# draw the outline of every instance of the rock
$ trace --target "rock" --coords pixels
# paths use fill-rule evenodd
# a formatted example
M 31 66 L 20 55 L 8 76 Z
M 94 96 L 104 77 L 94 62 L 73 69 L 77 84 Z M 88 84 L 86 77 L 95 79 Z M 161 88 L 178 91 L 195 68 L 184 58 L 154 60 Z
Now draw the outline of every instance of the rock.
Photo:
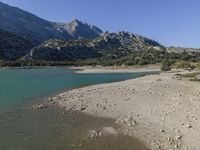
M 128 115 L 130 116 L 126 116 L 122 118 L 117 119 L 116 123 L 120 123 L 125 125 L 129 125 L 127 126 L 132 127 L 136 125 L 136 121 L 134 120 L 132 116 Z
M 158 79 L 155 81 L 162 81 L 162 79 Z
M 93 138 L 102 137 L 103 135 L 103 133 L 101 132 L 99 132 L 95 130 L 89 130 L 89 132 L 88 137 Z
M 35 104 L 37 105 L 33 105 L 33 108 L 37 110 L 39 109 L 48 108 L 48 106 L 43 104 Z
M 191 117 L 195 120 L 196 120 L 198 119 L 194 116 Z
M 188 128 L 192 128 L 192 124 L 191 126 L 188 122 L 188 124 L 186 124 L 187 129 Z
M 88 108 L 84 106 L 83 107 L 82 106 L 80 110 L 82 111 Z
M 160 132 L 165 132 L 165 130 L 161 129 L 160 128 Z
M 158 149 L 162 148 L 158 145 L 156 145 L 154 146 Z
M 177 135 L 179 136 L 175 136 L 176 141 L 177 140 L 179 140 L 183 137 L 181 136 Z
M 174 148 L 177 148 L 179 146 L 176 144 L 175 143 Z
M 173 142 L 174 140 L 174 138 L 173 140 L 170 136 L 167 140 L 170 142 Z

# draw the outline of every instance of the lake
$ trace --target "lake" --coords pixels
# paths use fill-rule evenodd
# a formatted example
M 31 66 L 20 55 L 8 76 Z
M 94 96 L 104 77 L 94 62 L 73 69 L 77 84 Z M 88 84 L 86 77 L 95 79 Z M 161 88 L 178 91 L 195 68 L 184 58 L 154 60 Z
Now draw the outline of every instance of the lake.
M 49 107 L 48 109 L 36 110 L 30 109 L 30 106 L 45 97 L 53 95 L 63 91 L 84 86 L 103 83 L 119 81 L 139 77 L 149 73 L 127 73 L 83 74 L 76 74 L 74 71 L 67 68 L 53 68 L 45 69 L 10 69 L 0 70 L 0 150 L 33 150 L 37 149 L 48 150 L 69 150 L 73 149 L 86 150 L 98 150 L 107 149 L 112 150 L 131 149 L 135 149 L 139 150 L 145 147 L 140 141 L 131 137 L 120 135 L 116 137 L 108 136 L 96 139 L 91 139 L 87 137 L 88 130 L 93 129 L 97 129 L 103 126 L 114 126 L 114 120 L 103 118 L 96 118 L 75 112 L 68 112 L 64 114 L 62 109 L 60 108 Z
M 28 102 L 33 100 L 37 100 L 39 98 L 54 94 L 61 91 L 80 87 L 88 85 L 117 81 L 129 79 L 145 75 L 147 73 L 121 73 L 89 74 L 75 74 L 74 71 L 66 68 L 52 68 L 48 69 L 10 69 L 0 70 L 0 110 L 3 109 L 13 107 L 19 107 Z

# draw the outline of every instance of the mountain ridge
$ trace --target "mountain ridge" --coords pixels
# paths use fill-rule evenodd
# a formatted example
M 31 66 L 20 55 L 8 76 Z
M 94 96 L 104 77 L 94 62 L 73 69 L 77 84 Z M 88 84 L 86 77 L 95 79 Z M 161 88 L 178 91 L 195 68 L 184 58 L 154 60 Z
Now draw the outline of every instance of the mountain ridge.
M 28 39 L 24 37 L 20 37 L 17 35 L 13 33 L 8 32 L 0 29 L 0 57 L 1 59 L 12 60 L 16 60 L 14 59 L 19 58 L 29 52 L 28 51 L 28 50 L 34 47 L 29 39 Z
M 164 47 L 155 41 L 149 39 L 144 37 L 140 36 L 127 32 L 121 32 L 117 33 L 105 33 L 94 39 L 82 39 L 70 41 L 60 40 L 49 40 L 43 43 L 37 47 L 33 48 L 30 53 L 25 57 L 29 59 L 44 60 L 52 61 L 59 60 L 70 60 L 75 59 L 96 58 L 109 56 L 113 58 L 118 58 L 124 56 L 125 56 L 136 51 L 141 51 L 141 50 L 153 48 L 158 50 L 162 50 L 165 48 Z M 82 55 L 85 54 L 85 56 Z
M 61 24 L 54 22 L 48 21 L 37 16 L 31 13 L 21 9 L 17 7 L 13 7 L 8 5 L 1 2 L 0 3 L 0 29 L 10 32 L 14 33 L 20 36 L 25 36 L 25 37 L 33 40 L 33 43 L 40 43 L 50 39 L 72 39 L 79 38 L 79 36 L 83 37 L 84 38 L 94 38 L 99 35 L 102 31 L 98 28 L 94 26 L 93 27 L 93 28 L 87 24 L 83 23 L 77 19 L 72 21 L 68 23 L 63 23 L 63 27 Z M 70 28 L 75 28 L 84 29 L 83 31 L 79 30 L 77 31 Z M 75 23 L 78 22 L 79 27 L 78 27 L 72 23 Z M 58 30 L 58 26 L 59 24 L 59 28 Z M 71 31 L 73 32 L 68 32 Z M 83 32 L 86 31 L 88 32 Z
M 186 53 L 187 49 L 181 48 L 180 53 L 176 53 L 178 48 L 168 48 L 151 39 L 140 35 L 122 31 L 114 33 L 104 32 L 99 28 L 93 25 L 74 19 L 68 23 L 61 23 L 48 21 L 21 9 L 16 7 L 12 7 L 6 4 L 0 2 L 0 60 L 13 61 L 14 65 L 23 65 L 31 64 L 34 65 L 43 65 L 46 60 L 48 65 L 48 60 L 53 65 L 58 64 L 55 62 L 61 61 L 68 64 L 88 64 L 92 65 L 94 64 L 119 65 L 123 64 L 132 65 L 137 64 L 142 65 L 152 63 L 160 63 L 164 58 L 196 61 L 200 59 L 198 51 Z M 42 62 L 41 64 L 37 62 Z
M 16 7 L 12 7 L 4 3 L 0 3 L 0 29 L 1 29 L 7 32 L 12 33 L 20 37 L 21 41 L 24 37 L 25 38 L 31 41 L 35 48 L 26 50 L 27 54 L 21 53 L 23 58 L 37 59 L 50 60 L 63 60 L 84 59 L 98 57 L 101 55 L 107 55 L 119 57 L 128 53 L 143 49 L 143 47 L 148 45 L 153 46 L 164 47 L 157 42 L 139 35 L 134 34 L 125 32 L 113 33 L 104 32 L 96 26 L 85 23 L 75 19 L 68 23 L 60 23 L 47 21 L 39 17 L 21 9 Z M 63 46 L 62 44 L 58 47 L 64 48 L 60 50 L 54 47 L 46 47 L 43 45 L 52 45 L 52 43 L 57 44 L 62 43 L 68 43 L 68 45 Z M 12 59 L 20 57 L 13 52 L 13 50 L 9 51 L 9 45 L 7 50 L 4 46 L 6 52 L 11 52 L 13 53 L 8 55 L 12 56 Z M 89 43 L 85 43 L 86 39 L 88 39 Z M 68 40 L 69 41 L 60 42 L 64 40 Z M 18 47 L 15 51 L 19 51 Z M 8 60 L 8 57 L 4 58 Z M 76 44 L 79 42 L 79 45 Z

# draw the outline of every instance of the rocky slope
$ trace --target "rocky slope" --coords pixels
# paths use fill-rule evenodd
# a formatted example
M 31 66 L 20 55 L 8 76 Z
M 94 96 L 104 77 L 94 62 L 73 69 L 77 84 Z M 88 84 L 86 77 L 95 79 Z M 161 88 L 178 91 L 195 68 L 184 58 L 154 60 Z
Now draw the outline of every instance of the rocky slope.
M 71 60 L 91 58 L 102 57 L 111 56 L 109 57 L 117 58 L 128 55 L 129 54 L 134 52 L 135 51 L 141 51 L 145 49 L 149 49 L 151 48 L 159 50 L 162 50 L 164 47 L 158 43 L 154 41 L 141 36 L 126 32 L 121 32 L 117 33 L 105 33 L 98 37 L 94 39 L 90 40 L 86 40 L 84 39 L 67 41 L 61 40 L 50 40 L 45 42 L 39 46 L 32 49 L 30 53 L 25 57 L 29 59 L 44 60 Z
M 103 32 L 98 28 L 96 27 L 80 21 L 76 19 L 75 19 L 69 23 L 59 23 L 47 21 L 41 18 L 30 13 L 20 9 L 16 7 L 12 7 L 8 5 L 1 2 L 0 3 L 0 30 L 2 30 L 8 33 L 11 33 L 7 39 L 5 36 L 5 40 L 10 44 L 7 44 L 1 45 L 1 59 L 5 59 L 12 60 L 16 58 L 24 56 L 26 51 L 27 53 L 30 52 L 30 51 L 33 46 L 37 46 L 43 42 L 47 41 L 45 40 L 56 39 L 65 40 L 85 38 L 88 39 L 95 38 L 101 34 Z M 30 45 L 30 46 L 23 47 L 25 46 L 23 45 L 25 44 L 19 44 L 19 41 L 23 41 L 23 38 L 28 39 L 29 39 Z M 7 40 L 12 39 L 16 39 L 16 36 L 20 37 L 18 41 L 14 40 L 10 41 Z M 12 47 L 12 51 L 10 48 L 10 45 L 16 45 Z M 23 53 L 21 53 L 22 51 L 21 50 L 19 54 L 19 49 L 23 50 L 24 51 Z M 7 52 L 9 48 L 9 53 L 4 53 L 6 50 Z M 2 40 L 4 36 L 0 38 Z M 25 47 L 26 48 L 26 49 L 24 52 Z M 10 37 L 13 36 L 12 38 Z
M 22 35 L 27 37 L 31 39 L 36 43 L 47 40 L 53 38 L 68 38 L 69 36 L 67 33 L 67 31 L 65 35 L 63 35 L 63 32 L 60 32 L 54 28 L 54 26 L 52 23 L 42 19 L 28 12 L 27 12 L 15 7 L 12 7 L 8 5 L 1 3 L 0 4 L 0 28 L 6 31 L 8 31 L 14 33 L 18 35 Z
M 188 51 L 184 48 L 166 48 L 155 41 L 142 36 L 126 32 L 112 33 L 106 32 L 104 34 L 102 30 L 95 26 L 87 24 L 75 19 L 69 23 L 59 23 L 47 21 L 36 16 L 30 13 L 15 7 L 10 6 L 0 2 L 0 32 L 1 36 L 0 43 L 1 41 L 0 50 L 0 59 L 7 60 L 16 60 L 22 58 L 26 60 L 57 61 L 78 61 L 82 63 L 83 59 L 86 63 L 89 59 L 89 64 L 99 64 L 99 62 L 105 62 L 105 65 L 125 64 L 130 65 L 140 64 L 140 65 L 152 63 L 159 63 L 163 58 L 178 59 L 186 61 L 190 60 L 195 61 L 199 60 L 198 50 L 189 50 L 189 53 L 184 53 L 184 51 Z
M 32 59 L 37 60 L 57 61 L 61 61 L 68 60 L 68 61 L 80 59 L 92 58 L 98 56 L 99 54 L 94 50 L 90 47 L 88 45 L 88 41 L 82 40 L 74 40 L 70 41 L 58 40 L 49 40 L 45 42 L 37 47 L 33 48 L 29 54 L 25 56 L 25 59 L 32 60 Z
M 97 27 L 93 25 L 90 25 L 86 23 L 84 23 L 76 19 L 75 19 L 70 22 L 65 24 L 63 23 L 54 23 L 54 24 L 57 29 L 63 31 L 61 30 L 67 31 L 72 38 L 77 39 L 85 38 L 89 39 L 98 37 L 102 32 L 102 30 Z
M 0 59 L 13 60 L 14 60 L 28 53 L 28 49 L 31 49 L 33 46 L 30 40 L 24 37 L 17 36 L 17 35 L 12 33 L 1 30 L 0 31 Z
M 113 33 L 109 33 L 107 32 L 98 37 L 91 42 L 91 44 L 92 46 L 101 50 L 103 49 L 107 50 L 107 49 L 111 50 L 115 49 L 134 50 L 132 51 L 141 50 L 146 47 L 162 47 L 162 45 L 161 45 L 155 41 L 152 40 L 132 33 L 121 31 L 123 32 Z
M 76 19 L 69 23 L 58 23 L 47 21 L 41 18 L 30 13 L 20 9 L 16 7 L 12 7 L 1 2 L 0 3 L 0 29 L 20 35 L 26 36 L 28 38 L 32 39 L 34 43 L 40 43 L 47 40 L 52 39 L 68 39 L 81 38 L 79 37 L 86 38 L 93 38 L 98 36 L 102 31 L 98 28 L 81 22 Z

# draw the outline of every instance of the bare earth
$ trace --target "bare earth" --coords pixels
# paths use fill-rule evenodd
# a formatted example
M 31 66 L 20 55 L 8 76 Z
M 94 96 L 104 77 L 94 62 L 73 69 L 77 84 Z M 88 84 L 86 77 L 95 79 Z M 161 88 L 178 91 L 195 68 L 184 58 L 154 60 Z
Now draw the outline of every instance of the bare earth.
M 158 65 L 147 65 L 144 67 L 139 66 L 137 67 L 127 67 L 123 66 L 125 67 L 118 66 L 114 67 L 113 65 L 113 67 L 109 66 L 105 67 L 99 66 L 91 67 L 93 66 L 79 67 L 71 67 L 71 69 L 75 69 L 77 70 L 76 73 L 119 73 L 123 72 L 124 73 L 141 72 L 156 71 L 160 71 L 160 66 Z
M 151 149 L 155 149 L 174 150 L 178 149 L 182 150 L 186 149 L 191 150 L 198 150 L 200 147 L 200 83 L 177 78 L 173 72 L 169 73 L 162 73 L 158 75 L 152 75 L 120 82 L 97 85 L 86 87 L 65 92 L 53 98 L 59 105 L 66 108 L 66 110 L 71 110 L 80 111 L 90 115 L 112 118 L 116 119 L 116 123 L 119 127 L 118 130 L 123 133 L 138 138 L 148 144 Z

